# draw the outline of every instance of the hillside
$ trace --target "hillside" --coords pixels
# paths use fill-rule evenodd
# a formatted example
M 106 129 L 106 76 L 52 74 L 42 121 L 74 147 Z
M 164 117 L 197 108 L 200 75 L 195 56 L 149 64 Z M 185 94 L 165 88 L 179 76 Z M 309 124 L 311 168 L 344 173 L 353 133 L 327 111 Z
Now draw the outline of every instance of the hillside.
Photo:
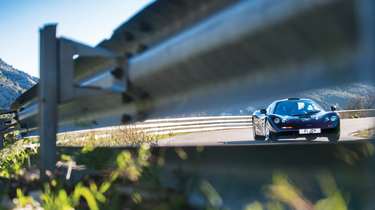
M 375 86 L 371 84 L 365 83 L 355 83 L 353 84 L 329 88 L 325 88 L 306 92 L 298 96 L 301 96 L 311 98 L 315 100 L 325 107 L 329 107 L 331 105 L 336 105 L 338 109 L 364 109 L 375 108 Z
M 16 69 L 2 60 L 0 58 L 0 109 L 8 109 L 10 105 L 18 96 L 31 87 L 36 83 L 38 79 L 29 75 L 26 73 Z
M 298 93 L 291 95 L 286 95 L 282 97 L 265 99 L 258 101 L 248 103 L 244 102 L 241 104 L 234 104 L 230 106 L 224 108 L 213 110 L 202 110 L 201 112 L 197 112 L 184 114 L 172 115 L 167 117 L 189 117 L 200 116 L 223 115 L 249 115 L 253 113 L 256 109 L 265 108 L 273 101 L 279 99 L 291 97 L 311 98 L 317 102 L 321 105 L 327 110 L 329 110 L 331 105 L 336 105 L 338 110 L 363 109 L 375 108 L 375 87 L 373 84 L 365 83 L 354 83 L 345 85 L 311 90 Z

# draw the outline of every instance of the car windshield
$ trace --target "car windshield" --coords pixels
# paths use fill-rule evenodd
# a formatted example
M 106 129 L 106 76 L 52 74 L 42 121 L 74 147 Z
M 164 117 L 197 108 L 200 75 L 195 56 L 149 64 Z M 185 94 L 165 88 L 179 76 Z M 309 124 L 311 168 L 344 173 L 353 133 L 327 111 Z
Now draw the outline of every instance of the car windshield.
M 317 113 L 321 111 L 321 107 L 312 101 L 308 100 L 292 100 L 290 101 L 284 101 L 278 102 L 275 108 L 274 113 L 274 114 L 283 115 L 297 116 L 301 115 L 312 114 Z

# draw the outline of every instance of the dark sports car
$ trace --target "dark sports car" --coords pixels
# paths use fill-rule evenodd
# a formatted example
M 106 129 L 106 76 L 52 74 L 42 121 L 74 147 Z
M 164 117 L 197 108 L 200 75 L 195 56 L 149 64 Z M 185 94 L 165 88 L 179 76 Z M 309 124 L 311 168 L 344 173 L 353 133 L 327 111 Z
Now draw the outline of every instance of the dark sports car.
M 261 109 L 254 112 L 252 116 L 253 130 L 253 135 L 255 140 L 261 140 L 274 141 L 280 138 L 293 138 L 304 137 L 308 140 L 313 140 L 319 137 L 327 137 L 332 142 L 337 142 L 340 137 L 340 116 L 335 112 L 336 108 L 332 106 L 330 111 L 326 111 L 314 101 L 310 99 L 289 98 L 286 99 L 275 101 L 269 105 L 267 109 Z

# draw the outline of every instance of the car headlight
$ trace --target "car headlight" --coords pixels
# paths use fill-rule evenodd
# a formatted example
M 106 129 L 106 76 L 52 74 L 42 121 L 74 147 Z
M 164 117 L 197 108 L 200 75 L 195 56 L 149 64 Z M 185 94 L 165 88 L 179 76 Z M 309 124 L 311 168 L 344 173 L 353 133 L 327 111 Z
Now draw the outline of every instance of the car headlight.
M 276 118 L 278 117 L 274 118 L 273 120 L 275 124 L 279 124 L 281 122 L 280 118 Z
M 326 116 L 324 119 L 325 123 L 326 122 L 330 121 L 330 117 Z
M 337 120 L 338 118 L 338 117 L 334 115 L 330 117 L 330 119 L 332 122 Z

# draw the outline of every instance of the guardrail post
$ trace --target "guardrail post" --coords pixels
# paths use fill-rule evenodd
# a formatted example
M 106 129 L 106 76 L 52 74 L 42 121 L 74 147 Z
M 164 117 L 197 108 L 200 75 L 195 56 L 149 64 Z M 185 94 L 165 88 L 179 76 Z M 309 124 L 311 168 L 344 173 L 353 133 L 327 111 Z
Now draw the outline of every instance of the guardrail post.
M 40 72 L 39 105 L 40 140 L 40 168 L 42 177 L 44 177 L 47 171 L 51 171 L 55 168 L 56 160 L 56 148 L 57 116 L 58 80 L 58 52 L 57 54 L 58 47 L 56 35 L 56 25 L 47 25 L 40 30 Z
M 5 127 L 4 121 L 2 120 L 0 120 L 0 149 L 2 149 L 4 145 L 4 136 L 3 132 L 6 128 Z
M 0 133 L 0 149 L 3 149 L 4 145 L 4 134 L 2 133 Z

